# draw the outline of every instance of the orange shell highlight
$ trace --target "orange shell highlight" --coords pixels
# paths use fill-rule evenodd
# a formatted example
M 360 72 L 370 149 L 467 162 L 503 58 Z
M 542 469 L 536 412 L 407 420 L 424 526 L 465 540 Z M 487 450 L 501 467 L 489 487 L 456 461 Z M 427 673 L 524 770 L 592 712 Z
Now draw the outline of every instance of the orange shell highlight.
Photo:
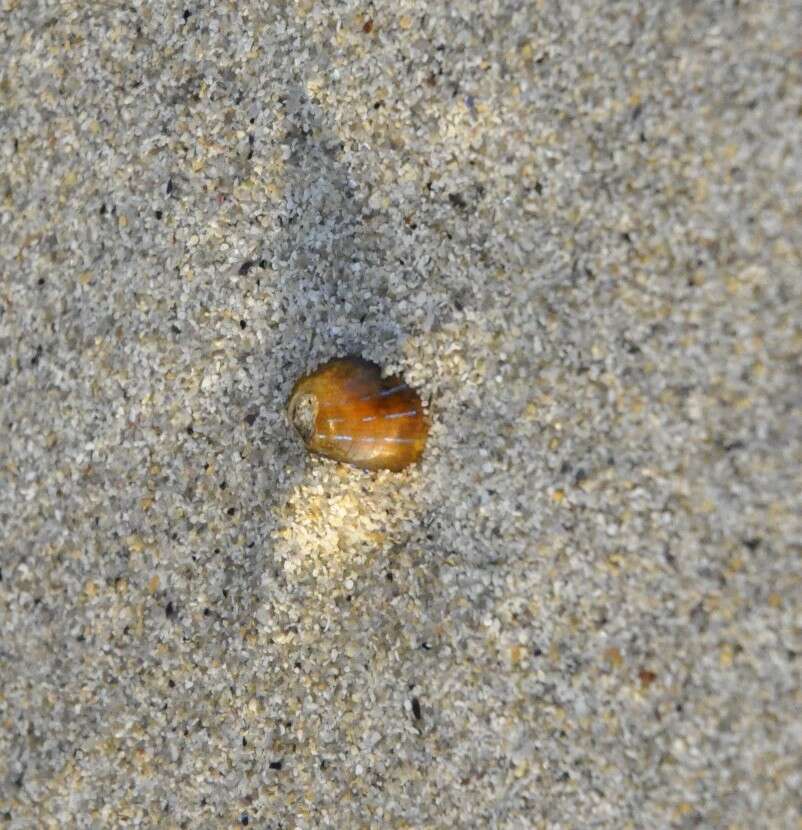
M 359 357 L 350 356 L 332 360 L 298 381 L 294 387 L 288 403 L 289 418 L 311 452 L 368 470 L 386 469 L 398 471 L 419 460 L 424 450 L 430 426 L 418 393 L 398 377 L 382 378 L 380 366 Z

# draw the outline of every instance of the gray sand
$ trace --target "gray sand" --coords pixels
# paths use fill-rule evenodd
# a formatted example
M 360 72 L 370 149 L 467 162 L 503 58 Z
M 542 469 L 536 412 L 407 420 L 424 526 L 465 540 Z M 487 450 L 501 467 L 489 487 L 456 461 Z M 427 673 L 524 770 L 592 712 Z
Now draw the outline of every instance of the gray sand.
M 802 297 L 802 5 L 797 0 L 674 2 L 513 1 L 281 3 L 253 2 L 116 4 L 3 0 L 0 16 L 0 828 L 29 828 L 718 828 L 802 828 L 802 528 L 800 520 Z M 403 372 L 429 402 L 434 424 L 422 465 L 399 474 L 370 474 L 309 457 L 287 424 L 283 407 L 294 379 L 327 358 L 351 351 Z

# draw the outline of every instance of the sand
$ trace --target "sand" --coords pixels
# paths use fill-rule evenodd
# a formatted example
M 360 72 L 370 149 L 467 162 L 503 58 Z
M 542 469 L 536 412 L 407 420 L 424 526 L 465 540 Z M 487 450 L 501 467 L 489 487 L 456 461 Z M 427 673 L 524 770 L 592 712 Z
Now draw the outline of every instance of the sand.
M 802 6 L 797 2 L 378 2 L 62 3 L 6 0 L 0 6 L 0 826 L 7 828 L 577 828 L 800 828 L 802 824 L 802 525 L 800 518 L 802 423 Z M 423 463 L 400 474 L 364 472 L 308 456 L 284 415 L 293 381 L 326 359 L 351 352 L 403 373 L 428 402 L 433 424 Z

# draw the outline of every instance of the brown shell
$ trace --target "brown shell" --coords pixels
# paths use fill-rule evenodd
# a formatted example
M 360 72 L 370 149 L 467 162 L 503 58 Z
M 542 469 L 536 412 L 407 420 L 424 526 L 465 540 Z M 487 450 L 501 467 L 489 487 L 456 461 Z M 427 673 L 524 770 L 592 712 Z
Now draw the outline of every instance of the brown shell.
M 336 460 L 370 470 L 386 469 L 398 471 L 419 459 L 425 447 L 429 426 L 419 395 L 399 377 L 382 378 L 380 366 L 358 357 L 351 356 L 330 361 L 311 374 L 302 378 L 295 384 L 288 403 L 288 416 L 310 451 Z

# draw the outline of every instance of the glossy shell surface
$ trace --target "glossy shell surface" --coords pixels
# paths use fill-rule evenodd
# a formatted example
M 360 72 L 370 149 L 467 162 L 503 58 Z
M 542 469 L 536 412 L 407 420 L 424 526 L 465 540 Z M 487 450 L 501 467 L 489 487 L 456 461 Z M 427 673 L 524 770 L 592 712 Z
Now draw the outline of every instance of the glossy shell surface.
M 387 469 L 397 471 L 417 461 L 422 455 L 427 438 L 429 425 L 418 393 L 398 377 L 382 378 L 380 366 L 358 357 L 346 357 L 330 361 L 296 383 L 288 403 L 289 418 L 303 439 L 309 451 L 369 470 Z

